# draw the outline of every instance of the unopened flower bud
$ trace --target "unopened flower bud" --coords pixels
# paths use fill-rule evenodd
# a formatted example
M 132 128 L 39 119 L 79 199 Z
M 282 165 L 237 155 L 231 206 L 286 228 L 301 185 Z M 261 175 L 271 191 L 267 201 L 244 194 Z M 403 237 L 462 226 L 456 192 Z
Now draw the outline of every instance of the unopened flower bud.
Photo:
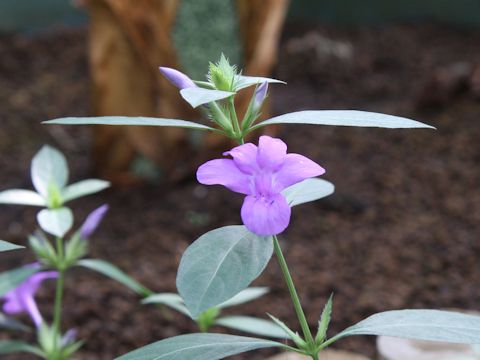
M 177 70 L 171 68 L 165 67 L 160 67 L 160 72 L 174 85 L 178 88 L 181 89 L 196 87 L 195 83 L 186 75 L 183 73 Z
M 268 82 L 264 82 L 256 88 L 254 95 L 253 106 L 253 111 L 258 112 L 266 98 L 268 90 Z

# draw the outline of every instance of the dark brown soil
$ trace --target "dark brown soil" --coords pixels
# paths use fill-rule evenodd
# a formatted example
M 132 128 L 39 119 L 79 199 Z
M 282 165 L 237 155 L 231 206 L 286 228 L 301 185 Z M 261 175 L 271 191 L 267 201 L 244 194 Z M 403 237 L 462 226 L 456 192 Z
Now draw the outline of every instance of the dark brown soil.
M 406 308 L 457 308 L 479 310 L 480 206 L 480 105 L 468 90 L 457 95 L 447 94 L 441 105 L 420 113 L 415 106 L 424 85 L 438 69 L 460 62 L 474 65 L 480 58 L 480 32 L 431 25 L 348 29 L 289 27 L 283 43 L 276 76 L 289 82 L 288 86 L 274 88 L 274 113 L 303 109 L 352 108 L 409 116 L 435 125 L 438 131 L 362 129 L 304 126 L 283 128 L 281 135 L 288 143 L 291 151 L 306 154 L 328 169 L 325 178 L 336 184 L 336 194 L 318 203 L 296 207 L 290 227 L 281 238 L 284 250 L 313 328 L 330 293 L 335 293 L 332 333 L 378 311 Z M 90 177 L 89 129 L 82 127 L 49 127 L 38 124 L 42 120 L 67 115 L 88 115 L 89 85 L 85 51 L 85 31 L 62 31 L 36 37 L 14 36 L 0 38 L 0 188 L 29 187 L 28 170 L 30 157 L 45 143 L 56 145 L 66 153 L 72 167 L 72 179 Z M 190 243 L 206 231 L 222 225 L 239 223 L 240 197 L 220 188 L 202 188 L 192 179 L 183 183 L 111 190 L 73 203 L 79 221 L 96 206 L 108 201 L 112 210 L 91 243 L 91 256 L 111 261 L 155 291 L 175 291 L 175 275 L 181 254 Z M 153 307 L 140 306 L 135 295 L 109 280 L 85 270 L 75 270 L 66 285 L 65 328 L 75 327 L 86 342 L 78 359 L 109 359 L 156 340 L 196 330 L 193 325 L 180 315 L 167 316 Z M 268 311 L 293 326 L 297 326 L 276 261 L 272 260 L 266 271 L 255 283 L 270 286 L 271 293 L 255 303 L 238 308 L 234 312 L 262 316 Z M 35 209 L 1 206 L 0 211 L 1 238 L 23 243 L 27 233 L 34 229 Z M 313 30 L 331 40 L 346 42 L 348 55 L 339 55 L 303 39 L 306 33 Z M 372 338 L 358 337 L 342 341 L 335 346 L 371 355 L 375 352 Z M 26 252 L 19 251 L 1 255 L 1 268 L 6 269 L 26 262 Z M 38 296 L 47 317 L 53 289 L 47 286 Z M 262 359 L 266 351 L 252 353 L 236 359 Z M 10 359 L 25 359 L 29 357 L 14 356 Z

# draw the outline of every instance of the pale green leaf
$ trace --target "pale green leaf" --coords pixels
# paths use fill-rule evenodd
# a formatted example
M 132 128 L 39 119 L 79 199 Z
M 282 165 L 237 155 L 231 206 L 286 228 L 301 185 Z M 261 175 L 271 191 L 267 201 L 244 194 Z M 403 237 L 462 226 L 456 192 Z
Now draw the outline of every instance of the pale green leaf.
M 100 273 L 120 283 L 142 296 L 148 296 L 152 294 L 151 291 L 129 276 L 117 267 L 109 262 L 103 260 L 93 259 L 82 259 L 77 262 L 77 265 L 85 267 Z
M 202 333 L 204 334 L 195 334 L 181 335 L 156 342 L 117 358 L 117 360 L 219 360 L 229 356 L 261 348 L 278 347 L 283 347 L 283 344 L 277 342 L 261 339 L 220 334 Z
M 223 99 L 235 95 L 235 93 L 231 92 L 224 91 L 218 90 L 213 90 L 196 87 L 189 88 L 185 88 L 180 91 L 181 96 L 194 108 L 207 103 Z
M 165 305 L 184 314 L 185 315 L 191 317 L 191 316 L 184 304 L 183 299 L 178 294 L 172 293 L 160 293 L 154 294 L 149 296 L 142 300 L 142 304 L 160 304 Z
M 96 179 L 86 179 L 73 184 L 69 185 L 63 190 L 62 197 L 65 202 L 88 195 L 96 193 L 101 191 L 109 187 L 110 183 L 107 181 Z
M 26 352 L 34 354 L 43 357 L 44 355 L 42 351 L 38 348 L 27 343 L 22 341 L 10 340 L 2 340 L 0 343 L 0 354 L 9 354 L 19 352 Z
M 229 316 L 227 317 L 221 317 L 216 320 L 215 324 L 227 327 L 233 329 L 257 335 L 270 337 L 274 338 L 285 339 L 289 338 L 285 331 L 275 324 L 274 322 L 266 320 L 253 317 L 245 316 Z
M 297 332 L 295 332 L 289 328 L 286 324 L 277 318 L 270 314 L 267 314 L 277 326 L 283 330 L 288 336 L 300 349 L 304 348 L 308 345 L 307 344 L 300 336 Z
M 324 125 L 344 126 L 367 127 L 394 128 L 426 128 L 435 129 L 432 126 L 413 120 L 401 117 L 378 113 L 352 110 L 308 110 L 289 113 L 271 118 L 256 125 L 253 129 L 272 124 L 301 124 Z
M 245 289 L 250 283 L 260 275 L 268 263 L 273 253 L 273 243 L 271 237 L 260 237 L 251 233 L 243 226 L 228 226 L 208 232 L 195 241 L 185 252 L 181 260 L 177 276 L 177 288 L 192 316 L 196 317 L 201 313 L 226 301 Z
M 45 200 L 42 196 L 35 192 L 30 190 L 18 189 L 10 189 L 12 190 L 7 190 L 0 192 L 0 204 L 13 204 L 22 205 L 39 206 L 43 207 L 47 204 Z
M 37 220 L 41 228 L 46 232 L 50 234 L 58 237 L 63 238 L 66 233 L 72 228 L 73 224 L 73 215 L 70 209 L 65 207 L 55 209 L 44 209 L 40 211 L 37 215 Z
M 15 250 L 20 249 L 25 247 L 23 246 L 13 244 L 3 240 L 0 240 L 0 252 Z
M 62 153 L 56 149 L 45 144 L 41 149 L 34 157 L 31 164 L 31 176 L 34 187 L 44 198 L 48 198 L 49 194 L 49 188 L 53 183 L 58 189 L 62 189 L 68 183 L 68 167 L 66 159 Z
M 171 119 L 148 117 L 137 117 L 115 116 L 105 116 L 101 117 L 69 117 L 50 120 L 43 122 L 45 124 L 79 125 L 117 125 L 122 126 L 124 125 L 141 126 L 179 127 L 200 130 L 214 130 L 213 128 L 194 122 L 177 119 Z
M 33 267 L 21 267 L 1 273 L 0 274 L 0 296 L 4 295 L 11 290 L 15 289 L 17 287 L 31 276 L 41 270 Z
M 218 305 L 218 307 L 223 308 L 239 305 L 256 299 L 264 295 L 269 292 L 269 288 L 265 287 L 249 287 L 236 295 L 222 304 Z
M 291 207 L 305 203 L 314 201 L 328 196 L 332 194 L 335 190 L 335 186 L 331 183 L 325 180 L 316 178 L 310 178 L 312 179 L 307 179 L 299 183 L 293 185 L 289 187 L 282 192 L 286 198 L 288 203 Z
M 316 343 L 318 344 L 324 341 L 326 338 L 327 331 L 329 326 L 331 317 L 333 302 L 333 295 L 331 295 L 328 300 L 322 312 L 318 327 L 316 338 Z
M 356 324 L 348 328 L 326 342 L 325 344 L 329 344 L 343 337 L 357 335 L 380 335 L 421 340 L 471 344 L 480 344 L 480 316 L 462 314 L 454 312 L 434 310 L 395 310 L 375 314 Z
M 6 314 L 0 313 L 0 328 L 1 328 L 14 331 L 19 331 L 28 332 L 32 330 L 30 329 L 31 328 L 15 319 L 5 315 Z
M 286 82 L 279 80 L 271 78 L 263 77 L 248 76 L 240 75 L 236 75 L 235 80 L 235 90 L 240 90 L 247 87 L 260 84 L 266 82 L 271 83 L 286 84 Z

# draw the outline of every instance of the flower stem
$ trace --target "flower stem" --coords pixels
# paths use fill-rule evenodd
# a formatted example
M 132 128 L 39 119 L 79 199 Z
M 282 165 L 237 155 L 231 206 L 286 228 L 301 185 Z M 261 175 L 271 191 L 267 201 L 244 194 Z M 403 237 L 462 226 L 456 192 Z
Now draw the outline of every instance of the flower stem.
M 237 136 L 237 141 L 241 144 L 245 143 L 244 142 L 242 130 L 241 131 L 240 125 L 236 112 L 234 101 L 234 96 L 231 96 L 229 99 L 230 114 L 232 119 L 232 121 L 234 128 L 235 133 Z
M 61 318 L 63 295 L 64 283 L 63 252 L 63 242 L 62 238 L 56 238 L 57 258 L 57 269 L 59 273 L 58 278 L 56 284 L 56 289 L 54 309 L 54 318 L 53 323 L 54 327 L 58 333 L 61 333 Z
M 315 343 L 312 334 L 309 327 L 303 310 L 290 273 L 286 262 L 284 257 L 277 237 L 273 235 L 274 248 L 276 255 L 290 294 L 301 328 L 308 345 L 309 343 L 312 347 Z M 312 356 L 313 360 L 318 360 L 318 355 L 315 354 L 310 356 Z

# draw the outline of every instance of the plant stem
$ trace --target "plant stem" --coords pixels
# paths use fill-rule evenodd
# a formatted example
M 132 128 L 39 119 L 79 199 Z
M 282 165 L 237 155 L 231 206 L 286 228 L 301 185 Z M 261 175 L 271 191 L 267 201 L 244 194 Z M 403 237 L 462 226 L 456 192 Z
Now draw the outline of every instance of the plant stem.
M 229 97 L 229 102 L 230 112 L 235 133 L 236 133 L 238 142 L 242 145 L 244 143 L 242 130 L 241 130 L 238 118 L 236 112 L 234 101 L 234 96 Z
M 63 251 L 63 241 L 60 237 L 56 239 L 57 257 L 57 268 L 59 275 L 56 284 L 56 291 L 54 309 L 54 318 L 53 323 L 54 327 L 58 333 L 61 333 L 61 318 L 62 306 L 64 283 L 64 279 L 63 256 L 64 258 Z
M 277 237 L 273 235 L 274 248 L 276 255 L 290 294 L 302 331 L 306 340 L 309 345 L 314 345 L 314 340 L 306 319 L 305 315 L 303 310 L 290 273 L 286 262 L 284 257 Z M 318 360 L 318 355 L 311 355 L 314 360 Z

